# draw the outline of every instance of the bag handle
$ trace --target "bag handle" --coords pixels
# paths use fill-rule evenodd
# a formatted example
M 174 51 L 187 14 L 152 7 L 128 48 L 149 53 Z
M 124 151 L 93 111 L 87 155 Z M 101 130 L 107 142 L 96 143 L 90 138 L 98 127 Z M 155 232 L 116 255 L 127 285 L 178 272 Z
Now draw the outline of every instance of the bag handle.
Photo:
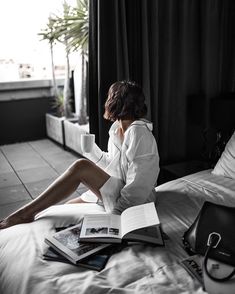
M 235 268 L 228 276 L 221 278 L 217 278 L 212 276 L 209 272 L 207 266 L 207 264 L 209 256 L 209 252 L 212 248 L 216 248 L 219 243 L 221 239 L 221 235 L 215 232 L 214 232 L 209 235 L 207 245 L 208 247 L 206 251 L 203 264 L 204 264 L 204 268 L 207 275 L 214 281 L 219 282 L 223 282 L 227 281 L 232 278 L 235 273 Z

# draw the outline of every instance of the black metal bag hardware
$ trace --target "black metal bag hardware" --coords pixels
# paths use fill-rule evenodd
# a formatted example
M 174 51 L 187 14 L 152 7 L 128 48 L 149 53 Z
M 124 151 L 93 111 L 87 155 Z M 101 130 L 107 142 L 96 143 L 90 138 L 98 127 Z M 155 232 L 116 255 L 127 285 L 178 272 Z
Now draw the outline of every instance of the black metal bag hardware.
M 200 254 L 205 256 L 204 261 L 204 267 L 206 272 L 210 278 L 216 281 L 228 281 L 235 273 L 235 268 L 227 277 L 221 278 L 216 278 L 210 275 L 207 269 L 207 263 L 209 258 L 231 265 L 235 267 L 235 207 L 230 207 L 213 203 L 208 201 L 205 201 L 198 215 L 193 223 L 183 235 L 183 242 L 185 249 L 190 255 L 195 254 Z

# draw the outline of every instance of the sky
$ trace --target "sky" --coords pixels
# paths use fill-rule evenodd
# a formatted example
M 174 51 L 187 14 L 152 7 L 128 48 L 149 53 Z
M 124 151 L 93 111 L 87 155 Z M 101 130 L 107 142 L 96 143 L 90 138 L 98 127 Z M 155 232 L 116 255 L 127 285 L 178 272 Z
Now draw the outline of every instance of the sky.
M 40 42 L 40 36 L 36 35 L 46 26 L 48 18 L 51 12 L 58 13 L 62 8 L 62 0 L 37 0 L 39 1 L 31 0 L 1 0 L 0 3 L 0 59 L 8 59 L 12 58 L 17 61 L 26 62 L 32 62 L 32 60 L 39 63 L 44 62 L 48 62 L 50 58 L 49 46 L 46 40 Z M 62 46 L 57 46 L 55 58 L 61 58 L 64 53 Z M 74 3 L 74 0 L 70 0 L 69 3 Z

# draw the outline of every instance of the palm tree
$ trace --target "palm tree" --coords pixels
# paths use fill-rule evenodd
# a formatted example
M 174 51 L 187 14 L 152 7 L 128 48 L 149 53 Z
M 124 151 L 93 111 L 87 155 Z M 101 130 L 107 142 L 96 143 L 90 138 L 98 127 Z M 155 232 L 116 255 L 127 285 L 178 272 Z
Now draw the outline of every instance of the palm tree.
M 88 39 L 89 25 L 88 4 L 88 0 L 77 0 L 77 6 L 75 7 L 70 7 L 70 8 L 67 12 L 67 14 L 63 17 L 65 18 L 64 31 L 65 29 L 67 34 L 68 40 L 68 48 L 72 51 L 77 51 L 78 49 L 82 49 L 86 55 L 87 53 L 88 55 Z M 66 4 L 67 6 L 68 8 L 68 4 Z
M 63 31 L 64 36 L 66 36 L 66 44 L 67 52 L 74 51 L 79 51 L 80 55 L 80 61 L 79 76 L 75 79 L 79 79 L 79 87 L 75 87 L 75 93 L 77 101 L 76 106 L 78 107 L 77 111 L 79 124 L 87 124 L 87 111 L 86 107 L 87 95 L 87 75 L 88 53 L 88 39 L 89 25 L 88 4 L 88 0 L 77 0 L 77 7 L 69 7 L 65 1 L 64 6 L 64 20 L 61 24 L 61 32 Z
M 55 28 L 55 36 L 57 40 L 58 41 L 64 44 L 65 48 L 65 60 L 66 58 L 65 67 L 65 77 L 63 94 L 64 100 L 63 98 L 64 114 L 67 119 L 68 118 L 72 116 L 70 104 L 71 97 L 70 84 L 70 65 L 69 58 L 70 50 L 71 50 L 68 44 L 69 36 L 68 38 L 68 33 L 67 24 L 68 20 L 67 19 L 70 13 L 71 8 L 64 0 L 63 7 L 63 15 L 61 16 L 54 16 Z
M 45 29 L 41 31 L 42 32 L 37 35 L 40 35 L 42 38 L 42 40 L 46 40 L 49 42 L 50 48 L 51 62 L 52 74 L 53 88 L 52 86 L 53 92 L 53 96 L 55 97 L 55 101 L 60 100 L 60 97 L 56 81 L 54 67 L 55 69 L 54 58 L 54 45 L 56 41 L 55 35 L 54 32 L 55 28 L 54 27 L 54 21 L 52 17 L 50 16 L 48 20 L 48 22 Z M 64 115 L 60 113 L 61 111 L 60 107 L 57 108 L 60 109 L 58 115 Z
M 80 104 L 81 106 L 78 113 L 78 120 L 80 124 L 87 123 L 86 104 L 86 69 L 88 53 L 88 0 L 77 0 L 77 7 L 72 7 L 64 0 L 63 7 L 63 11 L 62 15 L 58 15 L 54 14 L 49 17 L 49 22 L 45 30 L 40 33 L 44 40 L 48 40 L 50 44 L 52 60 L 52 66 L 54 70 L 53 54 L 53 46 L 56 41 L 63 43 L 65 47 L 66 59 L 66 67 L 64 89 L 63 95 L 64 107 L 64 114 L 67 118 L 71 116 L 70 101 L 70 86 L 69 88 L 70 70 L 69 55 L 72 51 L 76 51 L 80 50 L 83 62 L 82 63 L 81 79 L 82 89 L 80 95 Z M 53 69 L 53 84 L 56 85 L 55 80 L 54 71 Z M 56 97 L 60 97 L 57 94 Z

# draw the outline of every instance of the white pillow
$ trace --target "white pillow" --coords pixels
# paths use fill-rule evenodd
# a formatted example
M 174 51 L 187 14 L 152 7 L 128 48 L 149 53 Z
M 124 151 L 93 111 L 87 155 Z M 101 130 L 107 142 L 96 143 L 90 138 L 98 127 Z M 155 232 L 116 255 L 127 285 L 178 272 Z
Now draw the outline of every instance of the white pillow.
M 235 179 L 235 131 L 232 136 L 226 145 L 225 149 L 222 154 L 220 158 L 217 163 L 212 172 L 213 174 L 220 175 L 234 179 Z

